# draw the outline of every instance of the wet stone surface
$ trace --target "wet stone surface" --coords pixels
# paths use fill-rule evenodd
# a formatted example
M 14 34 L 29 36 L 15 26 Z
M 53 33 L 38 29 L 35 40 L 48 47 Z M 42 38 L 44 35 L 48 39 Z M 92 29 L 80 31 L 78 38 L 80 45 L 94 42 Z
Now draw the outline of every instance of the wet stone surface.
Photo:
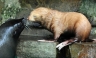
M 84 43 L 86 42 L 82 43 L 75 43 L 69 46 L 71 57 L 72 58 L 96 58 L 96 43 L 93 43 L 89 42 L 91 43 L 88 42 Z
M 56 47 L 57 43 L 55 42 L 49 42 L 51 43 L 47 42 L 41 42 L 36 40 L 40 39 L 38 40 L 43 39 L 45 39 L 43 37 L 39 37 L 29 36 L 21 36 L 20 39 L 21 39 L 17 47 L 17 58 L 56 58 L 56 53 L 57 55 L 56 51 Z M 22 37 L 23 37 L 23 38 L 22 39 Z

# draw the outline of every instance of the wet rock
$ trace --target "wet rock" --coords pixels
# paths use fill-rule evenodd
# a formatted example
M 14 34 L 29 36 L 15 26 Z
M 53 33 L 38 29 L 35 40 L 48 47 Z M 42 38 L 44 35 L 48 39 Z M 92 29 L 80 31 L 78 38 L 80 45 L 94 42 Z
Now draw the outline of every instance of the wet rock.
M 17 51 L 17 58 L 56 58 L 56 53 L 57 55 L 56 48 L 57 43 L 55 42 L 49 42 L 51 43 L 47 42 L 41 42 L 36 40 L 45 39 L 39 36 L 40 37 L 35 36 L 37 37 L 33 36 L 34 37 L 30 36 L 21 36 L 20 39 L 21 39 L 19 43 L 18 42 Z
M 93 43 L 86 42 L 82 43 L 76 43 L 69 46 L 71 57 L 72 58 L 96 58 L 96 43 Z

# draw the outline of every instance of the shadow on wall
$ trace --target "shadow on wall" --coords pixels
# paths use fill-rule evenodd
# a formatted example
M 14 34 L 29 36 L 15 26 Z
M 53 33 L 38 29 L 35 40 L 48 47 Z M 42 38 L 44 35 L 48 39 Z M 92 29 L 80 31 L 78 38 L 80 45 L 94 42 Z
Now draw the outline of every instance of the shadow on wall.
M 77 11 L 80 4 L 80 0 L 19 0 L 21 4 L 21 6 L 25 7 L 24 6 L 30 7 L 31 6 L 32 8 L 30 9 L 33 9 L 41 6 L 46 7 L 52 8 L 55 9 L 62 11 Z M 29 5 L 30 5 L 30 6 L 29 6 Z

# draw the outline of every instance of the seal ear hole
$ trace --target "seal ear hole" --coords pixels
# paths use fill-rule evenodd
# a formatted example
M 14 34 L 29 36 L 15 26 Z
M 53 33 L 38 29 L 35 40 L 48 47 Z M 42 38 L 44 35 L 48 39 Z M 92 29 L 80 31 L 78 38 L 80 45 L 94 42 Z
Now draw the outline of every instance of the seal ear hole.
M 32 17 L 37 18 L 35 15 Z

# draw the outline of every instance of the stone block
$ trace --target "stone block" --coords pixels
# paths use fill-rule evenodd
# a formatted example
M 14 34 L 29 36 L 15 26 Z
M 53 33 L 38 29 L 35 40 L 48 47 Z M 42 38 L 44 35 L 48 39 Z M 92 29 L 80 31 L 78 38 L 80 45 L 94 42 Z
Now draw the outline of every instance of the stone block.
M 82 43 L 75 43 L 69 46 L 71 58 L 96 58 L 96 43 L 86 42 Z
M 20 41 L 17 46 L 17 58 L 56 58 L 57 52 L 56 51 L 56 47 L 57 43 L 55 42 L 45 42 L 37 41 L 39 38 L 39 40 L 42 39 L 43 39 L 43 38 L 39 36 L 40 37 L 36 36 L 38 37 L 28 36 L 20 36 Z

